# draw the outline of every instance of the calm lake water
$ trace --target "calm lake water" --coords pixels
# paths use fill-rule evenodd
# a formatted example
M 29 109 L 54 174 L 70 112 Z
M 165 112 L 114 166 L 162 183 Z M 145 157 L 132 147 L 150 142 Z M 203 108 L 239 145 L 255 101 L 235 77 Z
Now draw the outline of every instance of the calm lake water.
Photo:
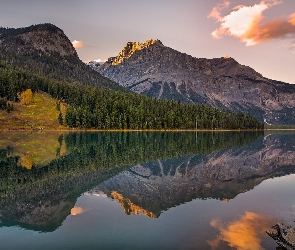
M 150 133 L 135 133 L 0 133 L 0 249 L 162 249 L 275 249 L 277 245 L 264 231 L 278 222 L 295 227 L 295 133 L 277 134 L 256 132 Z

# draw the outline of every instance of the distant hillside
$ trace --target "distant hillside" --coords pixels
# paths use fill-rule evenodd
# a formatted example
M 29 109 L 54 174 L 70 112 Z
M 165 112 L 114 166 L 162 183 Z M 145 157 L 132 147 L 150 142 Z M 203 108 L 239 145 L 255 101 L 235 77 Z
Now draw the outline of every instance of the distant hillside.
M 149 40 L 144 43 L 132 42 L 127 43 L 123 50 L 115 57 L 110 58 L 105 64 L 98 68 L 98 71 L 110 79 L 113 80 L 135 92 L 160 99 L 165 99 L 178 100 L 184 103 L 208 104 L 218 108 L 227 109 L 236 112 L 238 111 L 247 112 L 264 122 L 270 124 L 295 124 L 295 85 L 280 82 L 265 78 L 250 67 L 242 65 L 232 58 L 228 56 L 221 58 L 206 59 L 204 58 L 196 58 L 163 45 L 161 41 L 157 40 Z
M 54 24 L 48 24 L 31 25 L 33 26 L 22 28 L 0 28 L 0 60 L 4 61 L 11 66 L 26 70 L 28 72 L 37 73 L 53 79 L 90 85 L 119 90 L 123 91 L 124 89 L 114 82 L 102 76 L 97 72 L 93 70 L 82 62 L 79 58 L 76 51 L 68 38 L 61 29 L 53 25 Z

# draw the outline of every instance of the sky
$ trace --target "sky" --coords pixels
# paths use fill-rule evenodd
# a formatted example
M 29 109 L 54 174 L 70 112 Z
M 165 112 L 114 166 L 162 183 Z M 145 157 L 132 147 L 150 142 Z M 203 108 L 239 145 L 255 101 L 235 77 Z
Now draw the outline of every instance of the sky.
M 160 39 L 164 45 L 197 58 L 216 58 L 228 55 L 233 58 L 241 64 L 249 66 L 268 78 L 295 84 L 295 0 L 148 0 L 50 0 L 0 0 L 0 26 L 12 28 L 24 27 L 41 23 L 51 23 L 61 28 L 73 43 L 81 60 L 85 62 L 99 59 L 103 62 L 110 57 L 118 55 L 128 41 L 144 42 L 149 39 Z

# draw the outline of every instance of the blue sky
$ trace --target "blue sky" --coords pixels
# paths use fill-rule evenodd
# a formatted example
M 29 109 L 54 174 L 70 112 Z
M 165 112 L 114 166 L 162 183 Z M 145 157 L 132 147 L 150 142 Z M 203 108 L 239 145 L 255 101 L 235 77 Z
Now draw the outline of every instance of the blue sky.
M 164 45 L 196 57 L 207 58 L 221 57 L 227 55 L 231 56 L 240 63 L 251 67 L 266 77 L 291 83 L 295 83 L 295 73 L 294 69 L 295 61 L 295 23 L 292 16 L 295 12 L 295 0 L 212 0 L 208 1 L 200 0 L 152 0 L 148 1 L 140 0 L 97 0 L 73 1 L 54 0 L 48 1 L 38 0 L 0 0 L 0 27 L 25 27 L 33 24 L 50 22 L 61 28 L 71 41 L 80 41 L 83 46 L 77 49 L 80 58 L 84 61 L 88 61 L 98 59 L 105 60 L 109 57 L 117 55 L 128 41 L 144 42 L 148 39 L 160 39 Z

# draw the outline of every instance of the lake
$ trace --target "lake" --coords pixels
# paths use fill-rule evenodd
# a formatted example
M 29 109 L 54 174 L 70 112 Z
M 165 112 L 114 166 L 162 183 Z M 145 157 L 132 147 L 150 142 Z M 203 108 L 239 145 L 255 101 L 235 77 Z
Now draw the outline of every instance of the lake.
M 295 133 L 287 132 L 252 132 L 113 132 L 57 133 L 53 132 L 39 133 L 13 132 L 0 134 L 0 249 L 160 249 L 276 249 L 277 243 L 266 234 L 265 230 L 279 222 L 294 227 L 295 211 Z

